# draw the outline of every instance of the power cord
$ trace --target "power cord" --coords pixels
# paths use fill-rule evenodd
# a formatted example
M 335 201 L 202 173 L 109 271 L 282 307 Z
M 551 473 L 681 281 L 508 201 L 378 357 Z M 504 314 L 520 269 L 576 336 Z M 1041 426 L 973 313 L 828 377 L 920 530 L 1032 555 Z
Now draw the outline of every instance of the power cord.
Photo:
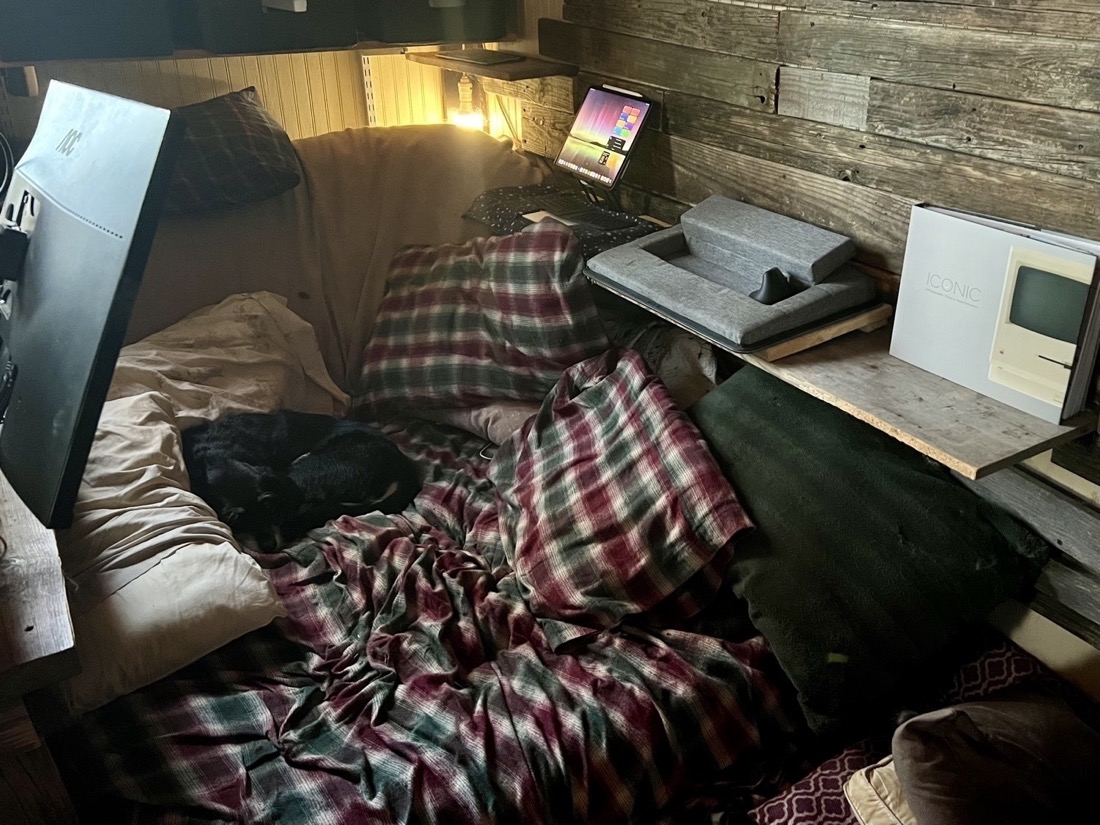
M 14 173 L 15 160 L 13 151 L 9 143 L 2 133 L 0 133 L 0 202 L 3 199 L 12 180 Z

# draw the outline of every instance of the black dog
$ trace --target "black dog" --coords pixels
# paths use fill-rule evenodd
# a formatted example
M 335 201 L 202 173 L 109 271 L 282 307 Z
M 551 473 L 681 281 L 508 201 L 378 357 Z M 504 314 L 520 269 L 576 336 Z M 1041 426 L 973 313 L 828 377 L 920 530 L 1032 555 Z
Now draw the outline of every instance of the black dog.
M 235 533 L 252 536 L 263 551 L 273 550 L 279 542 L 292 540 L 336 517 L 379 510 L 387 513 L 400 512 L 410 503 L 421 487 L 415 464 L 384 434 L 369 425 L 316 414 L 283 412 L 236 414 L 183 431 L 182 448 L 193 491 L 207 502 Z

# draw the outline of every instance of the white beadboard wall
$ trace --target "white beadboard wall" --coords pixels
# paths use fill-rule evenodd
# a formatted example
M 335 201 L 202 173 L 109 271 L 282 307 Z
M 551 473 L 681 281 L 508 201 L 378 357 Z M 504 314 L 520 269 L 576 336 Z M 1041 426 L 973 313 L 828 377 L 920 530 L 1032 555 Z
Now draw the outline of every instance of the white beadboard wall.
M 369 80 L 368 95 L 372 100 L 373 107 L 371 125 L 384 126 L 424 123 L 440 123 L 445 121 L 443 101 L 443 71 L 437 68 L 409 61 L 402 54 L 392 55 L 373 55 L 362 58 L 368 67 L 363 71 Z
M 357 50 L 272 55 L 114 62 L 102 61 L 42 63 L 36 67 L 43 90 L 50 79 L 58 79 L 164 107 L 171 107 L 196 102 L 249 86 L 255 86 L 265 106 L 294 139 L 368 124 L 361 57 Z M 28 138 L 33 132 L 41 106 L 41 98 L 21 98 L 0 96 L 0 114 L 7 109 L 3 128 L 17 137 Z

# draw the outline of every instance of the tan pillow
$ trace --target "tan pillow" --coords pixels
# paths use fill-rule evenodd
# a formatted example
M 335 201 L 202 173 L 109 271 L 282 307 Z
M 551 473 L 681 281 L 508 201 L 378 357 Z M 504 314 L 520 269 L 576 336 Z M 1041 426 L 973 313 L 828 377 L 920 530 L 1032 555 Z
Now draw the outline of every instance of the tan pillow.
M 486 440 L 498 445 L 505 441 L 539 410 L 539 404 L 524 402 L 501 402 L 474 409 L 466 410 L 436 410 L 422 411 L 418 413 L 421 417 L 471 432 Z
M 882 760 L 853 774 L 845 784 L 843 789 L 857 819 L 863 825 L 919 825 L 906 800 L 894 767 L 892 756 Z
M 229 530 L 200 498 L 191 493 L 180 449 L 180 429 L 203 419 L 240 411 L 268 411 L 280 408 L 339 415 L 347 410 L 347 397 L 329 380 L 311 327 L 287 309 L 282 299 L 264 292 L 230 298 L 122 351 L 80 488 L 72 528 L 58 533 L 58 545 L 68 583 L 77 651 L 83 670 L 63 688 L 73 712 L 85 712 L 164 676 L 285 613 L 263 570 L 238 548 Z

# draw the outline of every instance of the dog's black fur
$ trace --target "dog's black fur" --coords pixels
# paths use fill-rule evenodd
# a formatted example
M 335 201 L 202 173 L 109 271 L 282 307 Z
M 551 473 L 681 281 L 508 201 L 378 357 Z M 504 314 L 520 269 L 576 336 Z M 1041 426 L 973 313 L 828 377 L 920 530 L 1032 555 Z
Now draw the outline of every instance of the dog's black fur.
M 282 541 L 292 540 L 342 514 L 360 514 L 377 510 L 388 513 L 400 512 L 410 503 L 421 487 L 415 464 L 381 431 L 362 423 L 315 414 L 281 411 L 273 413 L 248 413 L 232 415 L 182 431 L 183 454 L 193 491 L 207 502 L 235 533 L 252 536 L 262 550 L 272 550 Z

